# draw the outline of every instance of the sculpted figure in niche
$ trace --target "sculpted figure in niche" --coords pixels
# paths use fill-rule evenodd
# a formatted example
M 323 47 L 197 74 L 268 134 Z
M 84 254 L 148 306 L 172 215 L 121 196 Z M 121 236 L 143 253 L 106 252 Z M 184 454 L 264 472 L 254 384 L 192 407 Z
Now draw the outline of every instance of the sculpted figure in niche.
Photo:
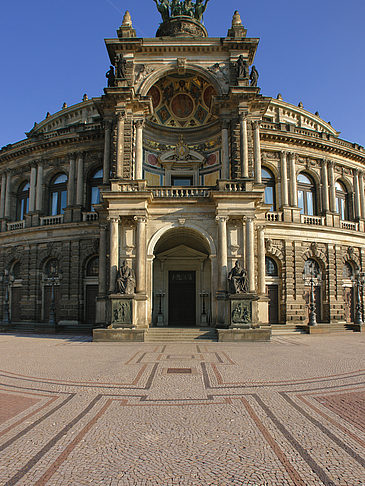
M 246 270 L 241 267 L 239 261 L 237 260 L 234 267 L 231 270 L 228 275 L 229 284 L 230 288 L 230 293 L 235 294 L 240 294 L 248 292 L 248 283 L 247 274 Z
M 250 77 L 250 86 L 256 87 L 257 85 L 258 80 L 259 76 L 258 72 L 255 67 L 256 66 L 252 66 Z
M 116 77 L 118 78 L 125 79 L 126 77 L 126 61 L 122 55 L 120 54 L 119 53 L 116 59 Z
M 106 73 L 106 77 L 108 80 L 108 87 L 114 87 L 115 85 L 115 78 L 114 67 L 112 66 L 110 66 L 110 68 Z
M 169 7 L 170 9 L 170 4 L 169 0 L 159 0 L 160 3 L 159 4 L 157 0 L 154 0 L 156 4 L 157 8 L 161 15 L 162 19 L 164 22 L 168 20 L 169 20 L 170 16 Z
M 242 55 L 240 55 L 237 62 L 237 76 L 239 79 L 243 79 L 248 78 L 249 72 L 247 63 L 244 59 Z
M 118 270 L 117 274 L 116 281 L 117 292 L 121 294 L 133 294 L 135 289 L 135 275 L 133 270 L 127 265 L 126 261 L 123 261 L 122 266 Z

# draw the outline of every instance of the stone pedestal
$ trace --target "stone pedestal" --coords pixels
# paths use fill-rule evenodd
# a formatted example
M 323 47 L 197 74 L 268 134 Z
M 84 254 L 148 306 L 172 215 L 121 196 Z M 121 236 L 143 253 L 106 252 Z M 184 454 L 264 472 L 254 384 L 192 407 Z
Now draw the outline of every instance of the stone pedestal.
M 257 310 L 255 304 L 259 297 L 255 294 L 248 293 L 244 294 L 232 294 L 229 296 L 230 304 L 230 314 L 229 329 L 250 329 L 254 327 L 258 327 L 257 320 Z
M 113 294 L 109 296 L 110 300 L 110 322 L 109 329 L 122 328 L 133 328 L 133 295 L 121 294 Z

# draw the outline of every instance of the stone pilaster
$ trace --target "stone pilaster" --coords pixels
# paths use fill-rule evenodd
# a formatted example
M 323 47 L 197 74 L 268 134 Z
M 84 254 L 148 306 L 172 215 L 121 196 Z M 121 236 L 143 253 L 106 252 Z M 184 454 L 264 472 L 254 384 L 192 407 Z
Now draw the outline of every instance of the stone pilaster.
M 359 179 L 359 172 L 356 168 L 354 171 L 354 203 L 355 217 L 358 221 L 361 217 L 361 205 L 360 200 Z
M 365 219 L 365 196 L 364 177 L 364 173 L 365 172 L 361 171 L 359 173 L 359 183 L 360 197 L 361 215 L 361 219 Z
M 281 161 L 280 165 L 281 173 L 281 190 L 282 206 L 288 206 L 288 188 L 287 167 L 287 154 L 285 151 L 281 151 Z
M 258 239 L 257 237 L 258 249 L 258 278 L 258 294 L 264 295 L 266 293 L 265 282 L 265 253 L 266 255 L 265 246 L 265 227 L 261 224 L 257 229 Z
M 334 168 L 334 164 L 331 160 L 328 163 L 329 184 L 329 199 L 330 211 L 334 213 L 335 211 L 336 213 L 336 198 L 335 187 Z
M 123 173 L 124 151 L 124 135 L 125 113 L 120 111 L 117 115 L 117 131 L 116 154 L 116 178 L 123 178 Z
M 228 216 L 216 216 L 216 220 L 218 224 L 218 288 L 218 293 L 225 294 L 227 287 L 227 279 L 228 271 L 227 266 L 228 266 L 227 243 L 227 226 Z
M 0 219 L 2 219 L 4 218 L 5 210 L 5 205 L 6 187 L 6 183 L 7 177 L 5 171 L 2 175 L 1 179 L 0 198 Z
M 255 290 L 255 255 L 254 242 L 255 238 L 254 231 L 254 217 L 246 217 L 246 260 L 249 292 L 254 294 Z
M 146 290 L 146 227 L 146 223 L 147 219 L 143 216 L 135 216 L 134 218 L 137 224 L 136 225 L 136 290 L 137 294 L 145 294 Z
M 262 182 L 261 167 L 261 157 L 260 134 L 260 122 L 256 120 L 253 124 L 254 136 L 254 178 L 255 182 L 260 183 Z
M 135 179 L 140 180 L 142 179 L 143 171 L 143 134 L 144 120 L 140 119 L 135 122 L 136 131 L 135 164 Z
M 5 201 L 4 217 L 8 219 L 10 218 L 11 204 L 11 179 L 12 175 L 10 171 L 8 171 L 7 174 L 6 182 Z
M 38 162 L 37 173 L 36 195 L 36 210 L 40 212 L 43 210 L 43 163 L 40 161 Z
M 241 153 L 240 151 L 241 159 L 241 174 L 243 178 L 247 178 L 249 175 L 249 163 L 248 142 L 247 123 L 247 119 L 244 114 L 240 114 L 240 132 L 241 138 L 240 143 Z
M 109 119 L 104 122 L 104 143 L 103 166 L 103 184 L 109 184 L 110 171 L 111 151 L 111 137 L 112 123 Z
M 116 277 L 119 264 L 119 217 L 110 217 L 108 219 L 110 223 L 110 258 L 109 256 L 110 264 L 110 270 L 109 277 L 110 275 L 109 284 L 109 291 L 112 293 L 115 289 Z
M 322 180 L 322 208 L 324 213 L 327 213 L 329 210 L 329 191 L 328 180 L 327 161 L 323 159 L 322 164 L 321 170 Z
M 33 164 L 32 162 L 31 168 L 30 179 L 29 200 L 29 213 L 33 213 L 35 211 L 36 193 L 36 185 L 37 171 L 37 167 L 34 162 Z
M 107 265 L 107 261 L 106 257 L 107 249 L 107 224 L 103 223 L 100 226 L 99 254 L 99 284 L 98 293 L 99 297 L 105 297 L 107 290 L 107 271 L 106 273 Z
M 298 205 L 297 182 L 296 167 L 296 157 L 295 153 L 291 152 L 290 154 L 289 152 L 290 175 L 290 205 L 293 207 L 297 207 Z
M 76 205 L 81 206 L 83 205 L 83 192 L 84 182 L 83 178 L 84 164 L 83 154 L 79 154 L 77 158 L 77 171 L 76 192 Z
M 229 121 L 224 119 L 222 121 L 222 127 L 221 131 L 222 135 L 222 178 L 224 179 L 228 179 L 229 177 L 229 139 L 228 135 Z

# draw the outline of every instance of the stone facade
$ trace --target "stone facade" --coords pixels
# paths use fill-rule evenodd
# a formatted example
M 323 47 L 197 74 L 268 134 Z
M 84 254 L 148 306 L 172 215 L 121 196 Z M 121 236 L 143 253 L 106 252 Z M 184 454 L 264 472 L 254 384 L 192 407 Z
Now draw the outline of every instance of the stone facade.
M 14 328 L 49 328 L 53 305 L 56 327 L 78 329 L 112 325 L 117 273 L 123 261 L 134 271 L 136 280 L 134 293 L 127 297 L 131 328 L 144 329 L 156 325 L 180 325 L 230 327 L 232 319 L 227 275 L 238 259 L 247 272 L 248 291 L 252 297 L 252 328 L 265 324 L 305 324 L 308 319 L 308 265 L 316 269 L 315 295 L 318 321 L 328 323 L 353 323 L 356 298 L 354 273 L 363 271 L 365 238 L 364 147 L 340 139 L 337 131 L 318 116 L 281 100 L 264 97 L 248 77 L 239 77 L 237 65 L 240 56 L 251 66 L 260 39 L 247 38 L 237 12 L 226 38 L 210 38 L 203 32 L 183 36 L 175 24 L 168 37 L 137 38 L 129 17 L 125 17 L 117 38 L 105 40 L 111 63 L 124 59 L 124 76 L 114 79 L 101 97 L 90 99 L 51 115 L 27 133 L 27 139 L 2 148 L 0 152 L 0 273 L 3 277 L 0 293 L 2 322 Z M 189 19 L 184 19 L 184 30 L 189 28 Z

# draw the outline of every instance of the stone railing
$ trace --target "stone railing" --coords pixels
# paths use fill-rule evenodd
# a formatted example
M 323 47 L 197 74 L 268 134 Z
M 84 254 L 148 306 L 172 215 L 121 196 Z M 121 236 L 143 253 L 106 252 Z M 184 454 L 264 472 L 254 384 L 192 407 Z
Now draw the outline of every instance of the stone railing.
M 152 188 L 152 193 L 154 197 L 167 198 L 186 198 L 205 197 L 209 197 L 209 190 L 201 188 L 193 187 L 168 187 L 164 188 L 162 187 L 160 188 Z
M 22 220 L 14 222 L 8 223 L 7 224 L 7 230 L 10 231 L 22 229 L 26 228 L 25 227 L 25 220 Z
M 89 211 L 91 212 L 83 212 L 82 215 L 82 220 L 85 222 L 89 222 L 96 221 L 100 218 L 99 217 L 98 213 L 94 211 Z
M 355 222 L 353 222 L 342 220 L 341 223 L 341 228 L 349 230 L 358 231 L 359 229 L 359 224 Z
M 219 191 L 232 192 L 242 192 L 246 191 L 246 183 L 244 182 L 234 182 L 228 181 L 222 180 L 224 181 L 218 181 L 218 189 Z
M 54 225 L 58 224 L 62 224 L 64 220 L 64 215 L 62 214 L 60 215 L 50 216 L 42 217 L 40 218 L 40 222 L 41 226 Z
M 311 225 L 317 225 L 323 226 L 324 224 L 324 217 L 308 215 L 305 215 L 301 214 L 301 223 Z
M 271 222 L 280 222 L 283 220 L 282 215 L 283 217 L 283 213 L 281 212 L 269 212 L 265 214 L 266 221 Z

